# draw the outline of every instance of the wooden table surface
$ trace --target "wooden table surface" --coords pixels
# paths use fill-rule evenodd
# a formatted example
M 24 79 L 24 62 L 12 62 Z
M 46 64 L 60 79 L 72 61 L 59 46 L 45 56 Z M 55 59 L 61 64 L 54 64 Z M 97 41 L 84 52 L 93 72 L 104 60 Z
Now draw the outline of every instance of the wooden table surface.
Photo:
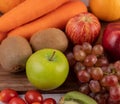
M 23 93 L 28 90 L 35 89 L 37 89 L 31 85 L 26 76 L 25 70 L 24 72 L 17 73 L 15 74 L 4 71 L 1 67 L 0 65 L 0 90 L 4 89 L 5 88 L 10 88 L 14 89 L 19 92 L 22 93 Z M 69 75 L 68 76 L 68 77 L 63 85 L 58 88 L 54 90 L 47 91 L 45 92 L 46 91 L 42 91 L 40 92 L 47 93 L 64 93 L 68 91 L 74 90 L 78 90 L 79 87 L 77 83 L 76 77 L 73 75 L 75 74 L 70 71 Z M 71 68 L 70 70 L 72 70 Z

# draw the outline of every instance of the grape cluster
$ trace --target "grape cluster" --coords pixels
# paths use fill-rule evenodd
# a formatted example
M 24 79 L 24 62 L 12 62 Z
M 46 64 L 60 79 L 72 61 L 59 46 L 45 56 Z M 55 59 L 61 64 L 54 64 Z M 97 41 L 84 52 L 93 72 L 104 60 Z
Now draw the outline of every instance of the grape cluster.
M 79 86 L 79 91 L 88 95 L 95 99 L 98 103 L 99 104 L 120 104 L 120 84 L 119 86 L 120 78 L 120 60 L 117 61 L 113 63 L 110 63 L 105 55 L 104 49 L 103 48 L 101 44 L 97 44 L 93 46 L 89 43 L 85 42 L 81 45 L 75 45 L 73 48 L 73 50 L 67 53 L 66 56 L 68 59 L 70 66 L 73 67 L 76 77 L 78 80 L 80 87 Z

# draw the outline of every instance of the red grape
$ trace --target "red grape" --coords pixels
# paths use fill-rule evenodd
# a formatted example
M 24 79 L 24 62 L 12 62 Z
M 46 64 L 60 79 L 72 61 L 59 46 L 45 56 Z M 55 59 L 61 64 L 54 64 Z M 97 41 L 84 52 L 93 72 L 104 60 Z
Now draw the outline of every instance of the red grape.
M 108 95 L 106 94 L 98 93 L 97 95 L 96 93 L 95 100 L 97 100 L 98 104 L 106 104 L 107 103 Z
M 101 68 L 99 67 L 93 67 L 91 71 L 91 75 L 94 80 L 100 80 L 103 76 L 103 72 Z
M 85 94 L 89 94 L 90 93 L 89 84 L 87 83 L 83 83 L 85 84 L 81 84 L 79 88 L 79 91 Z
M 97 61 L 97 57 L 96 56 L 91 54 L 91 55 L 86 56 L 85 61 L 84 59 L 84 64 L 89 67 L 94 65 Z
M 107 66 L 102 66 L 101 68 L 104 74 L 108 74 L 112 73 L 112 69 L 111 69 Z
M 120 80 L 120 60 L 119 60 L 114 63 L 114 67 L 116 72 L 116 76 L 118 77 L 118 80 Z
M 116 75 L 118 78 L 119 81 L 120 79 L 120 71 L 118 71 L 117 70 Z
M 94 46 L 93 45 L 92 54 L 94 54 L 98 56 L 102 55 L 103 53 L 103 49 L 102 45 L 98 44 Z
M 86 68 L 81 62 L 76 62 L 75 66 L 74 64 L 74 70 L 76 74 L 79 70 L 82 70 Z
M 117 101 L 120 100 L 120 86 L 118 85 L 117 85 L 113 87 L 110 87 L 110 97 L 113 101 Z
M 77 51 L 82 50 L 82 46 L 78 44 L 74 46 L 73 49 L 73 53 L 75 52 L 79 52 Z
M 80 70 L 79 72 L 78 70 L 77 77 L 78 78 L 80 82 L 88 82 L 90 79 L 90 74 L 85 70 Z
M 75 45 L 73 48 L 73 52 L 67 54 L 67 56 L 69 63 L 73 63 L 72 66 L 73 69 L 74 67 L 74 71 L 78 80 L 78 83 L 80 83 L 79 90 L 81 92 L 88 95 L 96 100 L 98 104 L 120 104 L 120 100 L 119 96 L 120 96 L 119 88 L 117 88 L 115 87 L 119 84 L 120 78 L 120 60 L 117 61 L 113 63 L 109 63 L 108 57 L 106 56 L 105 55 L 103 46 L 101 44 L 97 44 L 93 46 L 89 43 L 87 42 L 85 42 L 81 45 Z M 115 96 L 115 92 L 117 91 L 118 89 L 118 91 Z M 117 101 L 115 100 L 113 99 L 117 99 Z M 112 88 L 113 90 L 113 91 L 111 90 Z M 69 61 L 70 60 L 72 61 Z M 71 64 L 70 65 L 71 67 Z
M 108 87 L 112 86 L 116 86 L 118 83 L 118 79 L 116 75 L 105 75 L 101 80 L 102 87 L 103 86 L 108 86 Z
M 92 49 L 92 45 L 90 43 L 86 42 L 85 41 L 82 45 L 83 49 L 84 50 L 86 54 L 91 54 Z
M 80 51 L 76 51 L 72 54 L 74 54 L 74 58 L 78 61 L 83 61 L 85 59 L 86 55 L 86 53 L 82 50 L 78 50 Z
M 66 55 L 68 61 L 70 66 L 73 66 L 75 64 L 76 60 L 75 60 L 72 52 L 68 52 Z
M 95 80 L 91 80 L 89 84 L 90 90 L 94 93 L 100 92 L 101 88 L 101 87 L 99 82 Z
M 115 64 L 111 63 L 107 66 L 113 71 L 115 69 L 114 65 Z
M 108 59 L 105 57 L 101 57 L 100 59 L 99 57 L 95 65 L 96 66 L 100 67 L 104 66 L 108 66 L 109 64 Z
M 120 71 L 120 60 L 119 60 L 115 62 L 114 65 L 116 71 Z
M 86 67 L 87 72 L 91 75 L 92 69 L 94 67 Z
M 116 101 L 112 100 L 109 96 L 108 102 L 107 100 L 107 104 L 120 104 L 120 102 L 118 101 Z

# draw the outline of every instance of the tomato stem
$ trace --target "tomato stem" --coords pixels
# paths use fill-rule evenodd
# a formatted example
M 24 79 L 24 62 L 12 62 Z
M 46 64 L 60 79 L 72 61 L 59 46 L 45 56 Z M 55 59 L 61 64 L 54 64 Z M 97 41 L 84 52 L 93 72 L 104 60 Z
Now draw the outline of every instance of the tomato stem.
M 50 61 L 52 61 L 54 56 L 56 52 L 54 50 L 49 60 Z

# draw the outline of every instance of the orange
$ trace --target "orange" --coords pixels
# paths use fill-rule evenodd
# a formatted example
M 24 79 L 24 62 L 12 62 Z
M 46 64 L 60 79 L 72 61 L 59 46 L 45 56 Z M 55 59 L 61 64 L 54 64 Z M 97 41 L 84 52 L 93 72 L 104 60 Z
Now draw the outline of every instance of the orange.
M 99 19 L 106 21 L 114 21 L 120 19 L 120 0 L 90 0 L 89 3 L 90 9 L 92 13 L 96 15 Z

